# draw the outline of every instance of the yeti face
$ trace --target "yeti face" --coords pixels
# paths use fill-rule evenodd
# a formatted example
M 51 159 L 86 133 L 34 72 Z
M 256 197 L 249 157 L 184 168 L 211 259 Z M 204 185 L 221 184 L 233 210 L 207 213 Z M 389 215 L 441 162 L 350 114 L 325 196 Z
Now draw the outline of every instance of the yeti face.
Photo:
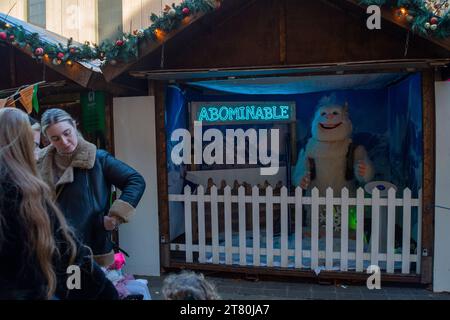
M 312 125 L 312 136 L 319 141 L 337 141 L 345 139 L 351 136 L 352 129 L 352 125 L 350 120 L 348 114 L 347 108 L 337 105 L 331 106 L 324 106 L 319 108 L 316 112 Z

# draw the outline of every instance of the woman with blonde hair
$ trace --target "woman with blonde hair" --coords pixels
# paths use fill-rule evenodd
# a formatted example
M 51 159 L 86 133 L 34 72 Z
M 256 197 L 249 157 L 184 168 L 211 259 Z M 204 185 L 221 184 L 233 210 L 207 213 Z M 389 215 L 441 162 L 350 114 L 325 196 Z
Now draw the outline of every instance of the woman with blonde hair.
M 33 136 L 28 117 L 24 112 L 13 108 L 0 109 L 0 277 L 0 299 L 84 299 L 102 298 L 107 299 L 117 299 L 117 292 L 98 266 L 93 262 L 88 249 L 80 245 L 69 229 L 64 217 L 54 203 L 50 199 L 50 189 L 38 176 L 33 152 L 34 148 Z M 77 266 L 80 274 L 78 290 L 71 290 L 68 270 L 68 266 Z
M 95 261 L 103 267 L 109 267 L 114 261 L 114 245 L 112 241 L 111 232 L 118 228 L 120 224 L 129 222 L 145 190 L 145 182 L 142 176 L 135 170 L 126 164 L 120 161 L 104 150 L 100 150 L 93 144 L 85 140 L 78 131 L 75 120 L 64 110 L 55 108 L 47 110 L 42 116 L 41 121 L 42 132 L 52 144 L 41 150 L 37 164 L 40 173 L 43 179 L 49 186 L 53 197 L 78 238 L 93 251 Z M 111 204 L 111 194 L 112 186 L 121 190 L 120 197 Z

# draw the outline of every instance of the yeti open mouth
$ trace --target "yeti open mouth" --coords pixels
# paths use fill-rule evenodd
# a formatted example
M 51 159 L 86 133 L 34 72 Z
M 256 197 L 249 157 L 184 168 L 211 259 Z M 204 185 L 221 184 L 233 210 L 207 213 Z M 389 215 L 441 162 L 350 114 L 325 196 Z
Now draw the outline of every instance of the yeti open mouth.
M 320 123 L 320 126 L 324 129 L 329 130 L 334 129 L 340 126 L 341 124 L 342 126 L 342 122 L 341 122 L 337 124 L 324 124 Z

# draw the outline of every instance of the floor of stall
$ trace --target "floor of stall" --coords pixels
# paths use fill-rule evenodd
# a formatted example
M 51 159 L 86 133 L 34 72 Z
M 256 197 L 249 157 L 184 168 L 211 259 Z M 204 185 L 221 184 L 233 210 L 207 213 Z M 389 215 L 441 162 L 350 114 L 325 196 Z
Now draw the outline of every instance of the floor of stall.
M 450 300 L 450 293 L 434 293 L 422 287 L 412 286 L 386 285 L 382 284 L 381 290 L 369 290 L 365 285 L 356 285 L 340 283 L 324 284 L 301 282 L 268 281 L 257 279 L 248 279 L 223 275 L 210 275 L 206 274 L 206 279 L 211 282 L 222 299 L 227 300 Z M 140 277 L 148 280 L 151 294 L 153 300 L 164 300 L 161 291 L 164 279 L 171 273 L 167 273 L 159 277 Z

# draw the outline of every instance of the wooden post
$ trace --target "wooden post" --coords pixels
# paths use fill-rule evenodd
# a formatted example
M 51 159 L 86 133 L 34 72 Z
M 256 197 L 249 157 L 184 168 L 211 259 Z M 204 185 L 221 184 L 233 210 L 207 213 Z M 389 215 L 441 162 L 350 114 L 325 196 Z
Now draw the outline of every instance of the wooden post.
M 287 55 L 286 51 L 287 41 L 287 32 L 286 11 L 286 1 L 284 0 L 278 1 L 279 5 L 279 37 L 280 45 L 279 43 L 280 64 L 282 65 L 286 64 Z
M 16 75 L 16 62 L 15 60 L 16 58 L 14 50 L 16 50 L 12 47 L 10 47 L 9 50 L 9 59 L 10 77 L 10 86 L 11 88 L 15 88 L 17 86 Z
M 165 83 L 157 81 L 149 81 L 149 95 L 155 95 L 155 100 L 156 138 L 158 149 L 157 163 L 158 181 L 158 196 L 160 243 L 160 255 L 161 267 L 164 268 L 170 267 L 170 228 L 168 198 L 167 164 L 165 122 Z
M 435 103 L 434 74 L 433 70 L 427 70 L 422 73 L 423 121 L 423 148 L 424 152 L 423 169 L 423 190 L 422 241 L 422 252 L 418 252 L 419 258 L 421 258 L 421 282 L 424 284 L 432 284 L 434 233 L 434 223 L 435 183 L 435 143 L 436 139 L 435 132 Z
M 112 154 L 115 154 L 114 139 L 114 124 L 113 101 L 113 97 L 110 93 L 105 93 L 105 130 L 106 150 Z
M 114 129 L 113 96 L 110 94 L 105 92 L 105 149 L 113 155 L 115 155 L 114 134 Z M 118 229 L 112 232 L 112 238 L 115 243 L 120 246 L 120 241 Z M 113 201 L 116 199 L 114 197 Z

